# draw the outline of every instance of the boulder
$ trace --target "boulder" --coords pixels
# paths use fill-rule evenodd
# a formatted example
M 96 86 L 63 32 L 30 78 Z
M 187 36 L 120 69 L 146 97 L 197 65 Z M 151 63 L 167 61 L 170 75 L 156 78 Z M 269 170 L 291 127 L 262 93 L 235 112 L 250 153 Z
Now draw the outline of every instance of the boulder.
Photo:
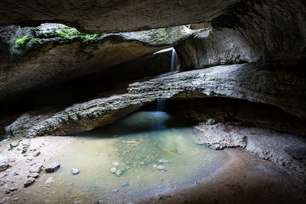
M 48 173 L 53 173 L 57 171 L 60 167 L 61 166 L 60 163 L 56 162 L 52 162 L 54 163 L 47 164 L 45 167 L 45 172 Z

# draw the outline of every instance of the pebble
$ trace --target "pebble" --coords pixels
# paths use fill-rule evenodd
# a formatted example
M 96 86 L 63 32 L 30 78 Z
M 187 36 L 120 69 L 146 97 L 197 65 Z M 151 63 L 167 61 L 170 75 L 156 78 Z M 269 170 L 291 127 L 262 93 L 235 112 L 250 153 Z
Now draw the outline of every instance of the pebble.
M 117 174 L 115 175 L 119 177 L 123 174 L 122 170 L 118 169 L 119 170 L 116 170 L 115 174 Z
M 23 148 L 21 153 L 24 154 L 27 152 L 27 148 Z M 26 156 L 26 155 L 25 154 L 25 156 Z
M 0 160 L 0 172 L 7 170 L 10 166 L 7 160 Z
M 30 145 L 28 144 L 24 144 L 23 142 L 22 147 L 22 152 L 20 153 L 25 154 L 26 153 Z
M 37 157 L 41 154 L 40 151 L 38 151 L 34 153 L 33 156 L 36 157 Z
M 116 173 L 117 169 L 114 167 L 113 166 L 110 170 L 111 173 L 114 174 Z
M 17 141 L 15 141 L 9 144 L 9 150 L 15 149 L 14 148 L 19 146 L 19 142 Z
M 31 177 L 27 178 L 27 179 L 24 184 L 24 187 L 27 187 L 31 185 L 35 182 L 35 178 Z
M 73 168 L 71 171 L 72 175 L 78 175 L 80 172 L 80 170 L 76 168 Z
M 27 158 L 27 161 L 33 161 L 33 159 L 34 158 L 31 157 Z
M 16 191 L 19 189 L 16 187 L 11 187 L 5 190 L 6 195 L 7 194 L 8 194 L 12 192 Z
M 50 173 L 52 173 L 56 171 L 60 168 L 60 164 L 58 162 L 54 162 L 50 164 L 45 167 L 45 172 Z

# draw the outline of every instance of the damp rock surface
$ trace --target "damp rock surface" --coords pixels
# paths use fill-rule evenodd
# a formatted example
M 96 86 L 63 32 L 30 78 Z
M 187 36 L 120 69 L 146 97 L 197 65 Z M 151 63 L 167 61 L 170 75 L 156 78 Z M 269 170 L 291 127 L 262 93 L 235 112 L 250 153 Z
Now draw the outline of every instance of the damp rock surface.
M 211 68 L 171 74 L 164 76 L 157 77 L 147 81 L 130 84 L 126 94 L 116 95 L 106 98 L 99 98 L 86 102 L 73 105 L 62 111 L 47 115 L 42 115 L 31 117 L 26 120 L 17 119 L 14 123 L 6 127 L 7 132 L 15 136 L 27 136 L 60 135 L 72 134 L 76 132 L 91 130 L 99 126 L 107 125 L 124 116 L 139 109 L 145 105 L 160 99 L 168 99 L 172 98 L 187 99 L 206 97 L 221 97 L 239 99 L 276 106 L 286 112 L 298 117 L 306 119 L 306 111 L 304 101 L 302 100 L 305 96 L 305 79 L 303 74 L 297 75 L 295 71 L 291 73 L 287 72 L 283 74 L 267 67 L 254 64 L 241 64 L 243 65 L 219 66 Z M 286 83 L 289 78 L 292 83 Z
M 306 162 L 305 151 L 300 151 L 306 148 L 306 141 L 304 138 L 289 134 L 281 133 L 267 129 L 251 127 L 246 127 L 235 125 L 219 123 L 212 125 L 206 123 L 202 123 L 194 127 L 195 133 L 196 133 L 194 139 L 198 144 L 207 145 L 212 149 L 221 150 L 228 148 L 239 148 L 244 149 L 262 159 L 271 161 L 285 169 L 304 176 L 306 175 Z M 300 156 L 293 156 L 298 154 Z

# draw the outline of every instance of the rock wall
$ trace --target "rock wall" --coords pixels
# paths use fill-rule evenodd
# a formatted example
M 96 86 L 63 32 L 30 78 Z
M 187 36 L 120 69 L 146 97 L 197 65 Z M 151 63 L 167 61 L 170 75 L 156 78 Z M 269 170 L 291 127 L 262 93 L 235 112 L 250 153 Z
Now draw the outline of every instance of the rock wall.
M 79 32 L 73 28 L 66 27 L 60 24 L 44 24 L 38 27 L 29 27 L 23 28 L 16 26 L 0 27 L 0 40 L 3 49 L 0 50 L 0 71 L 1 75 L 0 82 L 0 99 L 39 87 L 40 88 L 48 86 L 83 76 L 104 71 L 111 67 L 137 59 L 153 53 L 163 48 L 171 46 L 189 37 L 195 32 L 184 26 L 128 33 L 92 34 L 84 34 Z
M 305 59 L 306 37 L 306 28 L 305 24 L 306 20 L 306 8 L 305 1 L 301 0 L 294 1 L 288 0 L 261 0 L 257 1 L 251 0 L 245 0 L 247 1 L 242 1 L 232 6 L 222 15 L 216 18 L 212 22 L 212 26 L 217 29 L 229 28 L 240 33 L 246 40 L 255 53 L 260 57 L 262 62 L 277 61 L 284 61 L 288 62 Z
M 246 62 L 279 63 L 294 64 L 297 62 L 305 62 L 306 56 L 306 10 L 304 1 L 294 1 L 286 0 L 282 1 L 276 0 L 269 1 L 265 0 L 256 1 L 252 0 L 241 1 L 227 8 L 223 14 L 217 17 L 212 20 L 210 30 L 194 39 L 190 39 L 177 46 L 178 52 L 182 60 L 182 64 L 185 69 L 200 68 L 225 64 L 234 64 Z
M 185 70 L 197 68 L 202 68 L 214 66 L 218 65 L 231 64 L 236 64 L 249 62 L 249 63 L 258 61 L 259 58 L 245 39 L 239 32 L 231 29 L 225 28 L 218 30 L 212 28 L 208 28 L 208 30 L 199 34 L 195 37 L 187 40 L 177 45 L 176 48 L 178 54 L 181 60 L 181 67 Z
M 167 27 L 177 25 L 181 25 L 209 20 L 221 14 L 226 7 L 240 0 L 160 0 L 156 1 L 146 0 L 85 0 L 65 0 L 67 1 L 55 0 L 51 1 L 47 0 L 26 0 L 28 1 L 17 0 L 13 1 L 9 0 L 2 0 L 0 3 L 0 25 L 11 25 L 15 24 L 31 25 L 44 22 L 58 22 L 62 23 L 85 30 L 93 32 L 113 32 L 143 30 L 154 28 Z
M 306 95 L 305 76 L 294 72 L 283 75 L 279 72 L 267 67 L 262 67 L 255 64 L 224 66 L 178 73 L 165 76 L 158 77 L 148 81 L 134 83 L 130 85 L 127 93 L 120 95 L 97 99 L 71 106 L 62 111 L 52 113 L 52 114 L 45 118 L 43 114 L 39 116 L 35 115 L 33 119 L 36 123 L 32 123 L 31 115 L 27 115 L 26 120 L 22 117 L 18 119 L 6 128 L 7 133 L 16 136 L 28 136 L 59 135 L 72 134 L 81 131 L 91 130 L 97 127 L 108 124 L 140 108 L 141 107 L 158 99 L 183 98 L 193 98 L 220 97 L 241 99 L 253 102 L 268 104 L 278 107 L 288 113 L 304 119 L 306 118 L 306 112 L 304 100 Z M 37 118 L 42 119 L 36 122 Z M 287 81 L 291 81 L 290 85 Z M 21 130 L 22 134 L 18 134 Z

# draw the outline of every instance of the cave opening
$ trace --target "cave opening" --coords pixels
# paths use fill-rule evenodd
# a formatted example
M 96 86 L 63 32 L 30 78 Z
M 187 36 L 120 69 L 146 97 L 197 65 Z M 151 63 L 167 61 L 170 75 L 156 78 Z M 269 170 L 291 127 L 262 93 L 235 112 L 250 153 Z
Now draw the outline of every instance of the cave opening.
M 0 69 L 0 203 L 177 203 L 306 203 L 306 74 L 305 67 L 306 27 L 306 7 L 303 1 L 278 0 L 268 1 L 213 0 L 149 1 L 86 1 L 51 2 L 43 0 L 39 3 L 31 0 L 14 2 L 3 0 L 0 4 Z

